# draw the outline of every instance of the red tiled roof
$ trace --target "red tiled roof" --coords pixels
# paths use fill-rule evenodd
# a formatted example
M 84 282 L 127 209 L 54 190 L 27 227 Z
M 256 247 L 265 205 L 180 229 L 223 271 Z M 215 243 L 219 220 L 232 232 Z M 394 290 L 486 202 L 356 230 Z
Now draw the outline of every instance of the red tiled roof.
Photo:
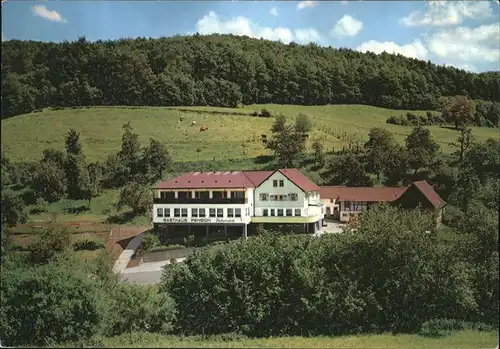
M 272 175 L 275 171 L 243 171 L 244 174 L 254 185 L 256 187 L 263 183 L 268 177 Z
M 305 192 L 315 191 L 319 191 L 320 187 L 312 181 L 310 179 L 297 169 L 280 169 L 279 172 L 280 172 L 297 186 Z
M 375 202 L 386 202 L 393 201 L 399 198 L 406 189 L 406 187 L 353 187 L 331 186 L 323 186 L 320 190 L 320 195 L 321 199 L 330 199 L 334 198 L 340 201 Z
M 414 186 L 424 195 L 435 208 L 438 208 L 444 204 L 444 200 L 440 197 L 434 189 L 427 181 L 423 180 L 421 181 L 417 181 L 412 184 Z
M 160 183 L 156 188 L 159 189 L 185 189 L 208 188 L 218 188 L 222 189 L 227 188 L 250 188 L 255 186 L 244 173 L 240 171 L 220 171 L 218 172 L 190 172 Z
M 268 178 L 277 171 L 221 171 L 219 172 L 191 172 L 171 179 L 158 184 L 157 189 L 185 189 L 208 188 L 252 188 L 257 187 Z M 319 187 L 297 169 L 283 169 L 278 171 L 280 172 L 301 189 L 307 192 L 315 190 L 319 190 Z

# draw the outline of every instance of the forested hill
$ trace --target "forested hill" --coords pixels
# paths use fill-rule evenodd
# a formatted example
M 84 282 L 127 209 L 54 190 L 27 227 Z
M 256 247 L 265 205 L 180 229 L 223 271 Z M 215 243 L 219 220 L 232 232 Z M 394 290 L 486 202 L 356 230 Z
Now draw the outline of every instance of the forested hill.
M 16 41 L 2 42 L 2 118 L 49 106 L 104 105 L 136 105 L 161 106 L 184 105 L 235 106 L 239 103 L 247 104 L 262 103 L 318 105 L 325 104 L 365 104 L 398 109 L 436 109 L 439 97 L 466 94 L 475 99 L 498 101 L 500 94 L 500 72 L 475 74 L 449 67 L 438 66 L 428 62 L 387 54 L 378 55 L 345 49 L 324 48 L 313 44 L 307 45 L 288 44 L 228 35 L 195 36 L 154 39 L 131 39 L 91 43 L 82 38 L 75 42 L 51 43 Z

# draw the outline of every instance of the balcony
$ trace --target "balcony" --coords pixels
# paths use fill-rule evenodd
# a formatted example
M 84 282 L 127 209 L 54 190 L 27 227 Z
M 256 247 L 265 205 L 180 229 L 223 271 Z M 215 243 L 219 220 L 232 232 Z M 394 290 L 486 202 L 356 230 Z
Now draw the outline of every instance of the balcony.
M 244 204 L 248 201 L 244 198 L 211 198 L 213 199 L 205 198 L 177 198 L 179 199 L 171 198 L 154 198 L 153 201 L 154 204 Z

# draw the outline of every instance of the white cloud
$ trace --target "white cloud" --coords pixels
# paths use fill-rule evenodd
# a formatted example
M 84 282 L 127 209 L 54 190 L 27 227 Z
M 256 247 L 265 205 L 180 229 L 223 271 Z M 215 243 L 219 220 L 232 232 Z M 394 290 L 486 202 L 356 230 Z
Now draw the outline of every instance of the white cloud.
M 307 8 L 316 6 L 316 1 L 302 1 L 297 4 L 297 9 L 300 10 Z
M 401 23 L 407 26 L 436 26 L 434 27 L 456 25 L 461 23 L 466 19 L 472 19 L 479 20 L 491 17 L 493 13 L 490 5 L 490 1 L 429 1 L 426 6 L 426 11 L 415 11 L 400 20 Z
M 317 42 L 321 41 L 321 35 L 313 28 L 293 29 L 281 27 L 274 28 L 261 26 L 257 23 L 251 22 L 248 18 L 241 16 L 226 20 L 219 18 L 215 12 L 211 11 L 196 23 L 196 30 L 199 34 L 204 35 L 217 33 L 222 34 L 226 34 L 243 35 L 255 38 L 261 38 L 288 43 L 292 41 L 299 43 L 305 44 L 313 41 Z
M 270 14 L 274 16 L 278 16 L 278 12 L 276 7 L 274 7 L 270 9 Z
M 58 22 L 67 23 L 67 20 L 62 17 L 57 11 L 53 10 L 48 10 L 45 6 L 41 5 L 36 5 L 32 6 L 32 8 L 33 13 L 37 16 L 39 16 L 48 20 Z
M 362 30 L 363 26 L 362 22 L 348 15 L 344 15 L 335 25 L 331 32 L 332 36 L 349 36 L 351 37 L 356 35 Z
M 456 27 L 448 30 L 444 30 L 431 34 L 427 38 L 427 42 L 429 51 L 438 57 L 456 60 L 464 62 L 478 61 L 495 62 L 500 59 L 500 27 L 498 23 L 483 25 L 474 28 L 462 27 Z
M 456 68 L 465 70 L 471 72 L 476 72 L 478 71 L 477 67 L 472 64 L 466 64 L 468 63 L 462 64 L 458 63 L 460 64 L 447 64 L 448 66 L 452 66 Z
M 412 58 L 423 59 L 427 57 L 428 51 L 421 41 L 417 39 L 411 43 L 403 45 L 399 45 L 393 42 L 381 42 L 373 40 L 368 41 L 363 43 L 355 49 L 361 52 L 372 52 L 378 54 L 384 52 L 396 54 L 400 54 L 404 56 Z

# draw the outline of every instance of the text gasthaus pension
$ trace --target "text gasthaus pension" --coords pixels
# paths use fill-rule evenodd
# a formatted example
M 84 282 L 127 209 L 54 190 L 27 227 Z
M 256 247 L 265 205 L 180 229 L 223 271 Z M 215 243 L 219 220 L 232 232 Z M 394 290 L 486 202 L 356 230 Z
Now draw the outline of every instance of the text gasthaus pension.
M 163 221 L 165 223 L 217 223 L 233 223 L 238 222 L 234 219 L 214 218 L 193 218 L 184 217 L 180 218 L 164 218 Z

